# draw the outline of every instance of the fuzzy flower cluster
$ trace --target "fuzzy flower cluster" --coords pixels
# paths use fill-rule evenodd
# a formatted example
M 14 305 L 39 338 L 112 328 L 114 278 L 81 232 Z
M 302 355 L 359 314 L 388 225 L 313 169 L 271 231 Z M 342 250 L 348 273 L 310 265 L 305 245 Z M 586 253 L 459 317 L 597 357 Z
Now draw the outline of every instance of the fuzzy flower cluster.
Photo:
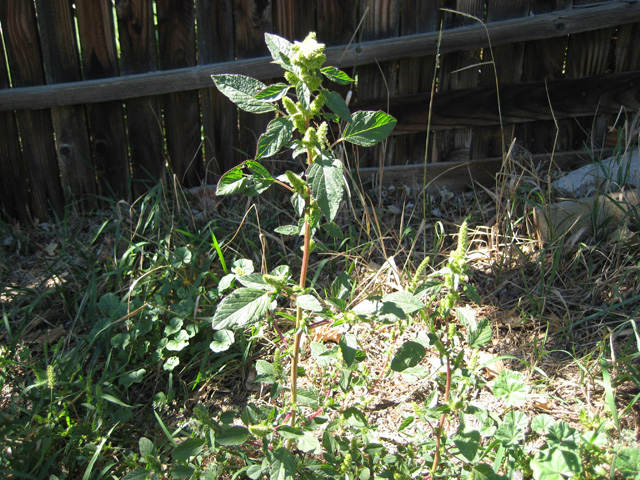
M 295 68 L 295 74 L 291 72 L 286 72 L 285 76 L 291 84 L 297 84 L 299 80 L 305 83 L 312 92 L 318 89 L 322 81 L 317 75 L 317 70 L 322 67 L 326 59 L 326 55 L 324 53 L 325 45 L 316 41 L 316 34 L 312 32 L 307 36 L 303 42 L 295 42 L 291 48 L 292 54 L 290 61 Z

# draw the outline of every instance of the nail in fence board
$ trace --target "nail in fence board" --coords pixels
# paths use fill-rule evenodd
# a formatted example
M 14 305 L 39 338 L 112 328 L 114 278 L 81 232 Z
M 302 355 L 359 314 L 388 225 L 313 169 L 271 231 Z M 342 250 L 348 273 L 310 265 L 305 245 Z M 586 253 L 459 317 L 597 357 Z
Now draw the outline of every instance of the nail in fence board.
M 163 95 L 166 141 L 169 160 L 173 172 L 181 183 L 188 187 L 200 185 L 204 177 L 204 169 L 201 144 L 200 121 L 198 96 L 196 90 Z M 157 0 L 158 32 L 160 59 L 160 66 L 162 70 L 191 67 L 196 65 L 195 38 L 195 16 L 193 0 Z
M 123 198 L 129 193 L 130 171 L 127 147 L 123 105 L 120 100 L 85 105 L 90 128 L 90 138 L 93 163 L 98 182 L 98 194 L 108 197 Z M 79 37 L 82 50 L 82 67 L 85 80 L 118 77 L 118 61 L 115 40 L 113 10 L 110 2 L 84 0 L 76 3 Z
M 97 189 L 95 173 L 91 160 L 91 154 L 85 109 L 83 105 L 51 108 L 51 114 L 55 135 L 59 166 L 63 184 L 68 187 L 69 199 L 87 210 L 95 206 Z M 82 80 L 71 3 L 66 0 L 36 0 L 37 16 L 46 81 L 50 84 L 78 81 Z
M 163 125 L 160 98 L 147 96 L 130 99 L 125 102 L 125 114 L 135 193 L 141 193 L 158 180 L 163 179 L 165 174 L 165 165 L 163 139 Z M 151 0 L 141 0 L 133 1 L 119 0 L 115 2 L 121 53 L 121 73 L 124 75 L 157 71 L 155 33 Z
M 64 200 L 59 179 L 60 175 L 56 158 L 52 124 L 50 110 L 42 110 L 17 112 L 22 149 L 22 157 L 24 161 L 29 183 L 29 212 L 32 219 L 45 219 L 50 217 L 52 212 L 62 214 Z M 45 80 L 40 49 L 34 3 L 18 0 L 0 2 L 0 19 L 13 88 L 25 87 L 43 84 Z
M 204 139 L 205 163 L 208 183 L 213 183 L 216 175 L 220 175 L 242 160 L 235 148 L 238 146 L 237 111 L 236 106 L 215 88 L 212 80 L 208 77 L 207 82 L 208 87 L 199 90 L 201 104 Z M 233 12 L 233 0 L 197 0 L 196 6 L 197 26 L 197 43 L 199 64 L 204 65 L 230 61 L 234 61 Z

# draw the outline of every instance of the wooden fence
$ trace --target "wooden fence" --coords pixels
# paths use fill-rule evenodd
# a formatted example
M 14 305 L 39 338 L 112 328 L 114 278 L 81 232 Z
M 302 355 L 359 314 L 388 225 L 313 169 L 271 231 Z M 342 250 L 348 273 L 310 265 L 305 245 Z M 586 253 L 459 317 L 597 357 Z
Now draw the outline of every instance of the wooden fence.
M 360 167 L 466 161 L 486 172 L 486 158 L 502 157 L 502 133 L 533 153 L 579 151 L 585 142 L 598 142 L 621 107 L 636 111 L 640 104 L 640 9 L 639 1 L 549 0 L 162 0 L 1 0 L 0 25 L 4 49 L 0 47 L 0 203 L 3 217 L 28 221 L 46 218 L 72 201 L 82 210 L 94 207 L 101 196 L 122 198 L 144 190 L 146 181 L 165 177 L 167 167 L 186 186 L 215 182 L 219 174 L 254 153 L 256 138 L 269 120 L 266 115 L 256 117 L 240 112 L 213 88 L 211 73 L 243 73 L 268 81 L 281 73 L 271 63 L 262 36 L 268 31 L 292 39 L 303 39 L 309 31 L 316 31 L 320 42 L 327 43 L 329 62 L 357 76 L 354 107 L 383 108 L 398 118 L 398 127 L 386 145 L 361 156 Z

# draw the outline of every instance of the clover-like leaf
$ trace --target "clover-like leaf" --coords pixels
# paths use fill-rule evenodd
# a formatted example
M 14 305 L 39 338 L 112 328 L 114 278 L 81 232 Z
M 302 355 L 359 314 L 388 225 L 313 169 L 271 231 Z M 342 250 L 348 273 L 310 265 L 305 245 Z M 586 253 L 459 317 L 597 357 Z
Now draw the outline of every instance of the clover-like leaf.
M 233 331 L 227 329 L 223 329 L 215 332 L 213 337 L 213 341 L 209 344 L 210 348 L 213 352 L 218 353 L 228 350 L 234 341 L 234 335 Z
M 515 372 L 508 369 L 503 369 L 495 380 L 492 387 L 494 395 L 498 398 L 503 398 L 508 406 L 522 406 L 525 402 L 529 393 L 529 388 L 522 376 L 519 372 Z

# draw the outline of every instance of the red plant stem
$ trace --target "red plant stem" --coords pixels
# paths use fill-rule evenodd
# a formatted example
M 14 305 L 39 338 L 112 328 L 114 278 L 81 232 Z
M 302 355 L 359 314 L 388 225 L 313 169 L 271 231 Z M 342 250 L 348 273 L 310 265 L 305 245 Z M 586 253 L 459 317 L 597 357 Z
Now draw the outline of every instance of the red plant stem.
M 431 470 L 432 475 L 436 475 L 435 474 L 440 462 L 440 449 L 441 439 L 446 419 L 446 413 L 442 413 L 436 433 L 436 445 L 433 464 Z M 451 377 L 451 364 L 449 355 L 447 352 L 446 359 L 446 376 L 445 395 L 444 400 L 445 404 L 449 402 L 450 397 Z M 446 322 L 446 330 L 448 333 L 448 322 Z M 446 349 L 448 349 L 448 341 L 447 339 Z

